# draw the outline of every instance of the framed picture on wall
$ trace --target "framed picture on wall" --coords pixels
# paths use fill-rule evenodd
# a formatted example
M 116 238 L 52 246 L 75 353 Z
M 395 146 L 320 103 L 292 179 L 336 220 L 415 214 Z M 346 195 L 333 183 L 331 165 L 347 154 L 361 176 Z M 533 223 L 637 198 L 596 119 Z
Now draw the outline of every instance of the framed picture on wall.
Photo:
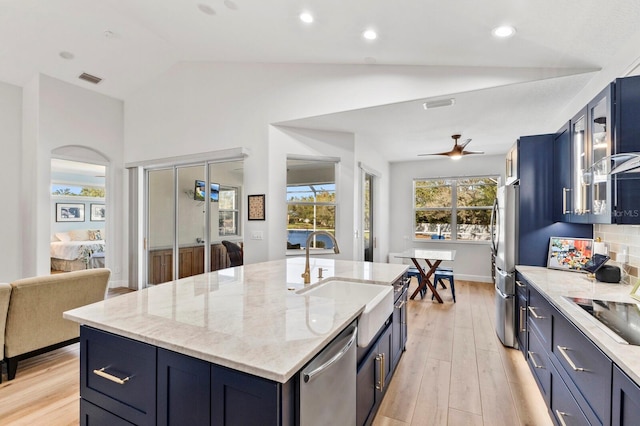
M 265 220 L 265 194 L 261 194 L 259 195 L 248 195 L 248 220 Z
M 82 203 L 56 203 L 56 222 L 85 222 L 85 205 Z
M 105 205 L 103 204 L 91 204 L 90 207 L 90 220 L 93 221 L 105 221 Z

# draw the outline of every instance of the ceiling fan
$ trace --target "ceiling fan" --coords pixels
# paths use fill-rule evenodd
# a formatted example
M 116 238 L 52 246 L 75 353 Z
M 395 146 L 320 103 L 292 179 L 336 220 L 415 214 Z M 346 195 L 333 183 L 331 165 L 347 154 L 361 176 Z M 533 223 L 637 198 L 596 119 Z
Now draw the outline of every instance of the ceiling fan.
M 437 153 L 427 154 L 418 154 L 419 156 L 438 155 L 448 156 L 454 159 L 460 159 L 463 155 L 476 154 L 484 154 L 484 151 L 465 151 L 464 149 L 471 141 L 471 139 L 467 139 L 459 144 L 458 139 L 462 136 L 459 134 L 455 134 L 451 136 L 455 142 L 453 147 L 450 151 Z

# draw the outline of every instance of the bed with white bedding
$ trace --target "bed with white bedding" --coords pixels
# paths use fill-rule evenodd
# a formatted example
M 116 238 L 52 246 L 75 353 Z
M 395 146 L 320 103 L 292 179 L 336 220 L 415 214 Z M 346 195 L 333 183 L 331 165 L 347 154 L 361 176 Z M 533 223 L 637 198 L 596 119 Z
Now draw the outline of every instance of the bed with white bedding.
M 73 231 L 66 233 L 57 233 L 56 236 L 57 241 L 52 241 L 50 245 L 51 269 L 61 271 L 72 271 L 82 269 L 88 269 L 98 267 L 104 267 L 104 261 L 105 241 L 102 239 L 89 239 L 91 238 L 101 237 L 101 232 L 97 231 Z M 85 239 L 78 239 L 78 238 L 88 237 Z

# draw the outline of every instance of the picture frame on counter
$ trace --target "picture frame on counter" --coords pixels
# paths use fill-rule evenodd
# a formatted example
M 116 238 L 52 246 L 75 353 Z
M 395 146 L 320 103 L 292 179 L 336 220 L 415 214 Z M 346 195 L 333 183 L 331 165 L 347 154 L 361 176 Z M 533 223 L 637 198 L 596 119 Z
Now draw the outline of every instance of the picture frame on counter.
M 551 269 L 556 269 L 575 272 L 588 272 L 583 269 L 590 262 L 593 255 L 593 239 L 579 238 L 555 237 L 551 237 L 549 244 L 547 267 Z

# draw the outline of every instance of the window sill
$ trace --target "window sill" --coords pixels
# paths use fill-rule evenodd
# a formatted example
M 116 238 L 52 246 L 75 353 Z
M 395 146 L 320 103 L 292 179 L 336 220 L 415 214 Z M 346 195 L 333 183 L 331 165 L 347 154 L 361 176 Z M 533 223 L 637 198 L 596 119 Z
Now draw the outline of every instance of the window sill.
M 324 255 L 335 254 L 333 249 L 311 249 L 310 251 L 310 255 Z M 306 254 L 305 249 L 301 248 L 302 249 L 287 249 L 286 252 L 286 256 L 305 256 Z

